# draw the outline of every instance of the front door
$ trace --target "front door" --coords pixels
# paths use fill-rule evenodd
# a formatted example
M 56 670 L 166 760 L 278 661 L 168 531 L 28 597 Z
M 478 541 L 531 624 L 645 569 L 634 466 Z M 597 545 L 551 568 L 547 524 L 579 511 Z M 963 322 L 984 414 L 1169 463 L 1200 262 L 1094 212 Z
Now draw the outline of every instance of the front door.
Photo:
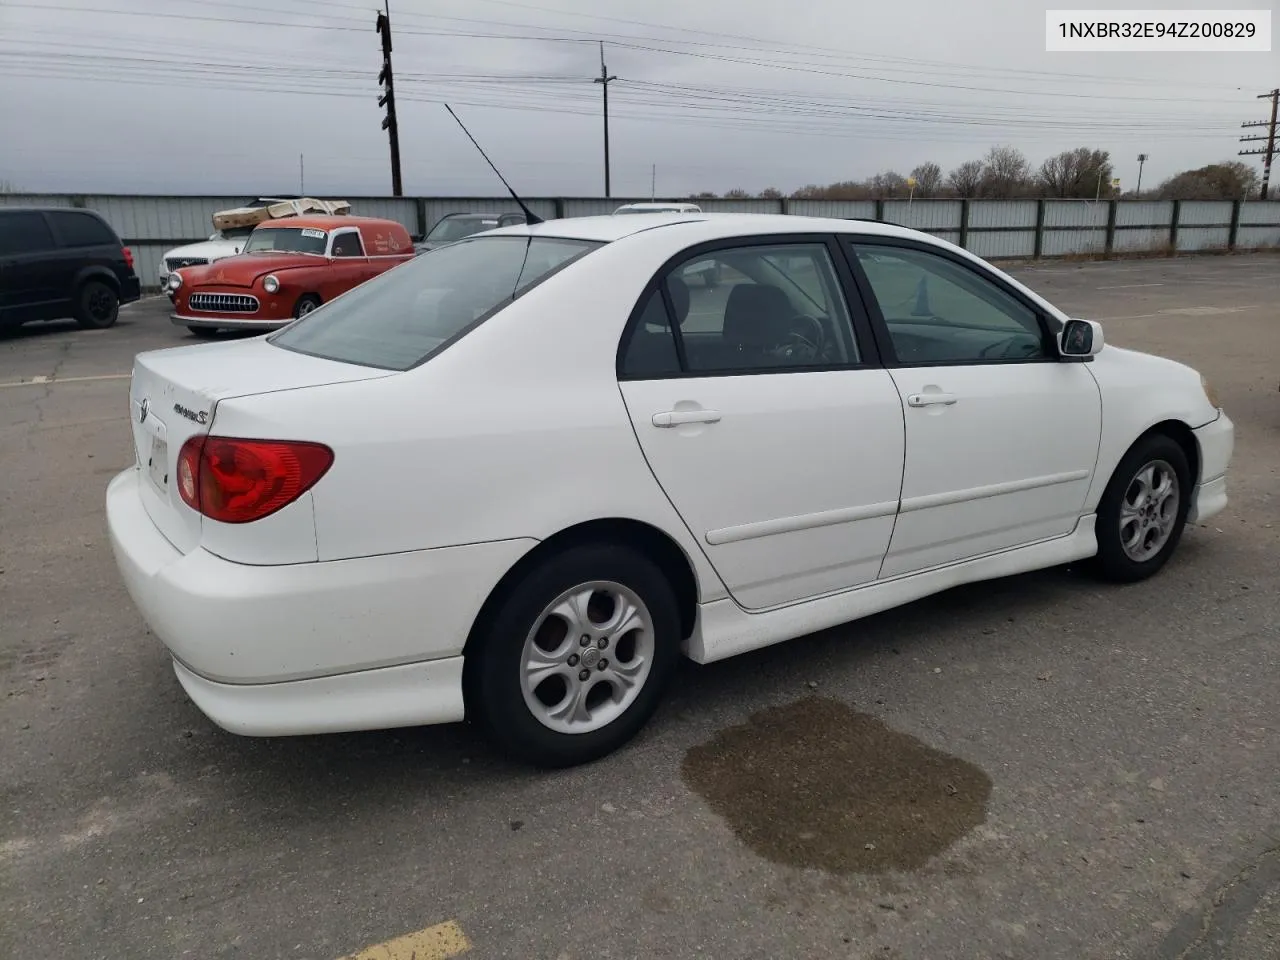
M 853 243 L 854 261 L 885 340 L 886 361 L 905 406 L 906 452 L 900 512 L 881 577 L 896 576 L 1068 534 L 1078 522 L 1096 463 L 1101 426 L 1100 391 L 1085 363 L 1059 361 L 1045 319 L 1032 303 L 975 264 L 923 246 L 867 240 Z
M 654 475 L 735 600 L 748 609 L 768 608 L 874 581 L 888 547 L 898 502 L 903 456 L 903 410 L 890 374 L 878 367 L 865 315 L 851 315 L 838 278 L 849 275 L 836 247 L 821 237 L 704 247 L 654 279 L 621 354 L 619 384 L 638 439 Z

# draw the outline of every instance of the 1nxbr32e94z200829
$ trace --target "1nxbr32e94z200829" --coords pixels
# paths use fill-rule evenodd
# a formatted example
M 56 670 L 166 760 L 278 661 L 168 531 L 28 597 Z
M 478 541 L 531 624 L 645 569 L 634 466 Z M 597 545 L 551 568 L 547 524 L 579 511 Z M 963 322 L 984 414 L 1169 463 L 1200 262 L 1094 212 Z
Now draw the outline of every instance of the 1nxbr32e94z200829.
M 706 663 L 876 612 L 960 584 L 1089 558 L 1106 578 L 1133 582 L 1155 574 L 1175 550 L 1185 524 L 1222 510 L 1234 428 L 1199 374 L 1180 363 L 1106 345 L 1098 324 L 1068 317 L 1021 284 L 952 244 L 884 223 L 692 212 L 655 218 L 606 216 L 508 227 L 429 251 L 267 338 L 140 354 L 132 380 L 133 430 L 139 463 L 110 482 L 106 506 L 114 551 L 132 598 L 173 657 L 176 674 L 196 704 L 218 724 L 244 735 L 286 735 L 477 719 L 506 750 L 541 765 L 581 763 L 613 751 L 644 726 L 681 654 Z M 208 413 L 207 424 L 166 413 L 175 406 Z

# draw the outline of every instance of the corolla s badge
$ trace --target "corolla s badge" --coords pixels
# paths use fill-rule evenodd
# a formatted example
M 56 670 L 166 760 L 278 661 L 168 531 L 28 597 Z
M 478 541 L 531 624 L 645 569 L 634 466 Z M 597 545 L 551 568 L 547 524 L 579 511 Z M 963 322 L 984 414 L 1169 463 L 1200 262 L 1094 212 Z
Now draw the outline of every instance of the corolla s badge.
M 196 411 L 179 404 L 175 403 L 173 409 L 175 413 L 198 424 L 203 424 L 207 423 L 208 411 Z
M 149 412 L 149 399 L 145 398 L 140 403 L 138 418 L 140 424 L 145 423 Z

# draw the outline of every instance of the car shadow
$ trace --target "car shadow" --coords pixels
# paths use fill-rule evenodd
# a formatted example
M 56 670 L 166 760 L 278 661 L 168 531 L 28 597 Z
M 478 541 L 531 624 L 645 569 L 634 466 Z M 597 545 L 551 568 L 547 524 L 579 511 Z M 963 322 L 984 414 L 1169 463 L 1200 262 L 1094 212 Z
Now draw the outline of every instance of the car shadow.
M 738 722 L 744 714 L 811 696 L 830 696 L 829 691 L 805 689 L 812 677 L 833 684 L 860 671 L 874 671 L 890 685 L 917 668 L 916 659 L 938 662 L 957 654 L 955 644 L 966 644 L 965 657 L 980 647 L 989 656 L 1016 655 L 1029 629 L 1041 631 L 1046 612 L 1097 607 L 1113 592 L 1144 588 L 1106 585 L 1075 565 L 961 586 L 889 611 L 704 666 L 684 660 L 656 716 L 629 745 L 594 763 L 559 771 L 537 769 L 499 754 L 472 722 L 365 732 L 281 738 L 243 738 L 218 729 L 186 701 L 185 721 L 201 731 L 189 761 L 234 772 L 225 785 L 249 809 L 270 798 L 270 805 L 291 804 L 304 819 L 320 822 L 355 805 L 368 810 L 402 803 L 406 797 L 456 804 L 480 798 L 498 784 L 505 791 L 550 781 L 570 791 L 602 779 L 627 783 L 632 778 L 652 779 L 656 770 L 668 770 L 675 779 L 683 753 L 731 716 Z M 1188 537 L 1169 569 L 1208 562 L 1196 555 L 1213 549 Z M 895 708 L 911 710 L 911 702 L 898 696 Z
M 104 332 L 118 328 L 127 328 L 133 326 L 133 320 L 127 320 L 122 316 L 113 326 L 102 331 L 83 330 L 74 320 L 40 321 L 17 325 L 0 326 L 0 341 L 37 340 L 41 338 L 75 333 Z

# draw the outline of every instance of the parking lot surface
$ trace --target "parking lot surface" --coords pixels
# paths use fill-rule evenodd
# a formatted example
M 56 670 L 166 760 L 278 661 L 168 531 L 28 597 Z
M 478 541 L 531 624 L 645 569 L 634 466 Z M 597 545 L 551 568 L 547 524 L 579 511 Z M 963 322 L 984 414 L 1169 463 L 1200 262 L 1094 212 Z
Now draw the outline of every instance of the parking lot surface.
M 1192 363 L 1212 380 L 1238 430 L 1226 512 L 1191 530 L 1158 578 L 1132 587 L 1104 586 L 1069 567 L 958 589 L 900 610 L 708 667 L 687 666 L 657 717 L 630 747 L 591 766 L 549 774 L 500 761 L 467 725 L 312 738 L 249 740 L 219 731 L 189 703 L 123 590 L 106 539 L 102 499 L 108 478 L 133 461 L 126 411 L 129 369 L 136 351 L 198 342 L 168 322 L 162 299 L 126 307 L 116 328 L 94 333 L 57 323 L 0 335 L 0 738 L 0 956 L 74 958 L 548 958 L 1128 958 L 1264 960 L 1280 953 L 1280 311 L 1280 257 L 1257 255 L 1018 267 L 1010 271 L 1075 315 L 1103 321 L 1108 341 Z

